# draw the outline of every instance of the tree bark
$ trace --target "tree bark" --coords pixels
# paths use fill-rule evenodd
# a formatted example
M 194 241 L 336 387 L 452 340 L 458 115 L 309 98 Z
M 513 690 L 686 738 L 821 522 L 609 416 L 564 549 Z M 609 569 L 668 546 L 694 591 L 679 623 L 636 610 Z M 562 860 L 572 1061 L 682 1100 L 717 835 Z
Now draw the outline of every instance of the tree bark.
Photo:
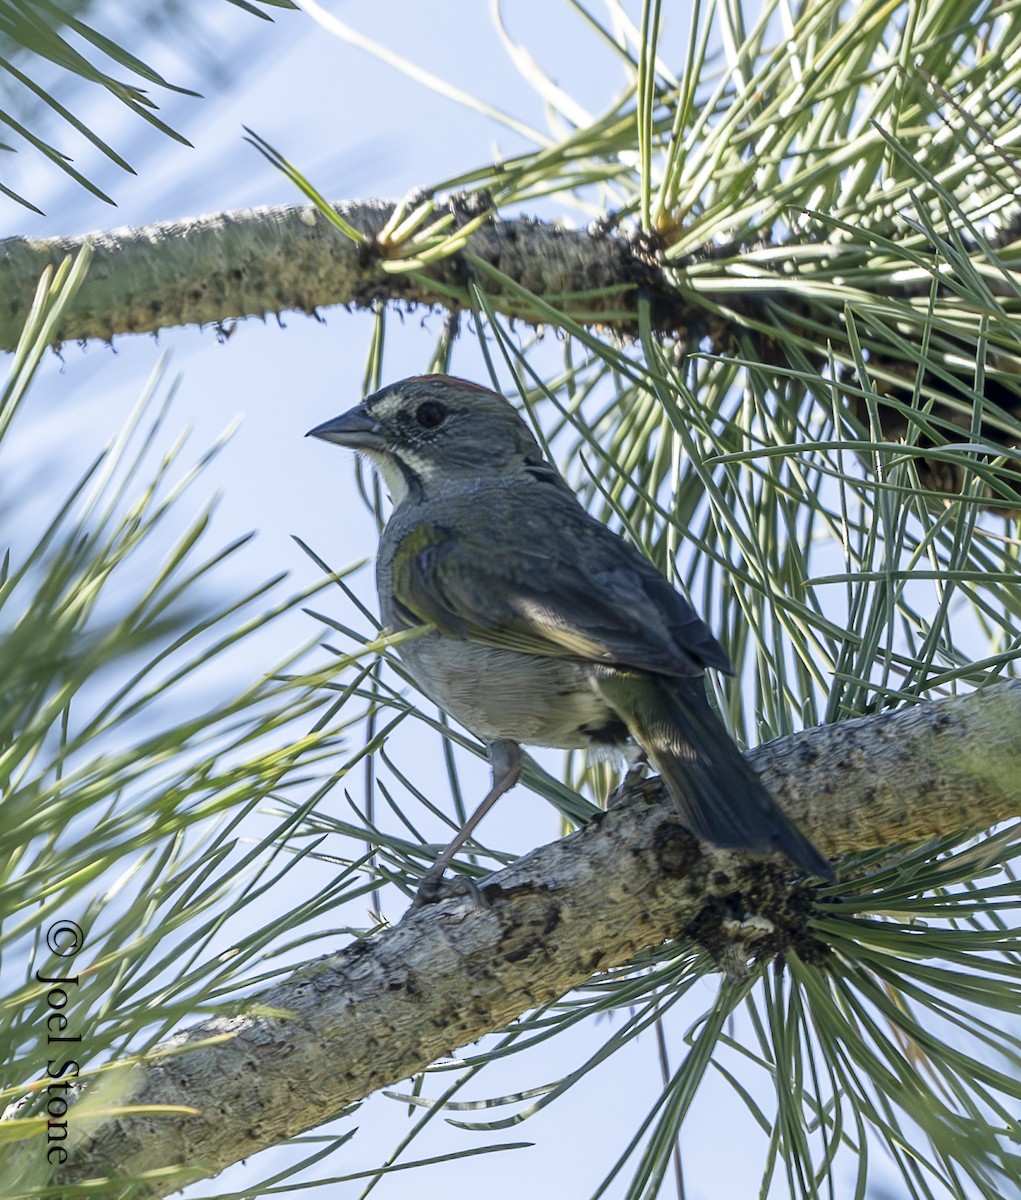
M 403 270 L 398 257 L 414 250 L 376 241 L 394 210 L 392 202 L 338 202 L 335 210 L 366 239 L 363 246 L 340 232 L 313 205 L 265 207 L 73 237 L 38 239 L 16 237 L 0 241 L 0 350 L 14 349 L 41 271 L 91 242 L 94 256 L 89 276 L 68 309 L 57 340 L 111 339 L 123 333 L 150 333 L 180 325 L 222 326 L 237 318 L 297 311 L 311 313 L 330 305 L 367 307 L 376 302 L 395 301 L 456 309 L 469 306 L 469 281 L 484 272 L 486 292 L 501 310 L 533 324 L 549 321 L 549 311 L 534 306 L 518 289 L 543 297 L 563 315 L 626 333 L 637 332 L 637 297 L 641 292 L 652 300 L 654 323 L 663 328 L 667 312 L 671 327 L 705 317 L 704 309 L 687 304 L 666 282 L 651 256 L 614 234 L 570 230 L 538 221 L 489 219 L 468 236 L 465 248 L 440 259 L 426 271 Z M 440 206 L 435 219 L 452 218 L 449 234 L 474 217 L 452 200 Z
M 644 950 L 674 939 L 695 938 L 726 962 L 785 952 L 823 963 L 827 950 L 814 941 L 806 919 L 810 898 L 782 866 L 701 846 L 681 825 L 655 779 L 639 786 L 626 801 L 569 837 L 539 849 L 482 882 L 486 908 L 466 897 L 450 899 L 412 915 L 395 927 L 301 967 L 286 982 L 239 1001 L 237 1014 L 208 1020 L 178 1034 L 163 1048 L 176 1053 L 107 1077 L 68 1113 L 72 1156 L 58 1183 L 179 1168 L 132 1191 L 109 1182 L 103 1196 L 161 1196 L 336 1116 L 354 1101 L 418 1072 L 433 1062 Z M 1021 813 L 1021 681 L 1009 681 L 969 695 L 822 727 L 776 741 L 749 756 L 768 788 L 828 856 L 986 827 Z M 93 1105 L 187 1105 L 197 1114 L 151 1113 L 123 1116 L 88 1116 Z M 23 1153 L 39 1154 L 33 1141 Z

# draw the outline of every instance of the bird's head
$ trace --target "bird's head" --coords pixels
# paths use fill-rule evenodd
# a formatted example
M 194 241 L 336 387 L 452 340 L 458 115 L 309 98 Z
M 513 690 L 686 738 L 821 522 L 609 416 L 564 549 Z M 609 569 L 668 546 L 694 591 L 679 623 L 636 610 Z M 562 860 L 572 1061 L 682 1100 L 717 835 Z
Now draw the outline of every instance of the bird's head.
M 396 506 L 409 496 L 419 498 L 433 494 L 441 487 L 466 490 L 516 476 L 556 475 L 525 423 L 505 397 L 477 384 L 448 375 L 426 375 L 407 379 L 384 387 L 347 412 L 310 430 L 309 435 L 364 453 L 381 472 Z

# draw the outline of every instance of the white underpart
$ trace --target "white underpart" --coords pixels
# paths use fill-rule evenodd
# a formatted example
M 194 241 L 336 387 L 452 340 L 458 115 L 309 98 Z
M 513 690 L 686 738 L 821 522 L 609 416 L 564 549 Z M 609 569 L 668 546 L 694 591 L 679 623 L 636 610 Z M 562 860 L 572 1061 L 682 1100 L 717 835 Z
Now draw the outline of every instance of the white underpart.
M 368 451 L 367 456 L 381 475 L 388 491 L 393 505 L 397 507 L 408 494 L 407 482 L 402 471 L 397 463 L 388 454 Z

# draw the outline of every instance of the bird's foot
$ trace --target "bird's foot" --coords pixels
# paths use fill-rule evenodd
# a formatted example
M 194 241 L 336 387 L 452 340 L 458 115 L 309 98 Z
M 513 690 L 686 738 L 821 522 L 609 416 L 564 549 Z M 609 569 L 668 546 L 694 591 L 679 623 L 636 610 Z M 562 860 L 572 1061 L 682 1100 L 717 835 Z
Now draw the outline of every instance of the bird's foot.
M 644 780 L 648 773 L 648 764 L 644 758 L 629 765 L 628 769 L 623 779 L 616 789 L 610 794 L 607 800 L 607 810 L 613 809 L 623 803 L 629 792 L 638 787 Z
M 471 897 L 476 908 L 487 908 L 488 904 L 478 886 L 472 878 L 466 875 L 456 875 L 449 879 L 445 877 L 443 867 L 438 871 L 433 868 L 423 877 L 408 912 L 409 914 L 448 899 L 465 896 Z

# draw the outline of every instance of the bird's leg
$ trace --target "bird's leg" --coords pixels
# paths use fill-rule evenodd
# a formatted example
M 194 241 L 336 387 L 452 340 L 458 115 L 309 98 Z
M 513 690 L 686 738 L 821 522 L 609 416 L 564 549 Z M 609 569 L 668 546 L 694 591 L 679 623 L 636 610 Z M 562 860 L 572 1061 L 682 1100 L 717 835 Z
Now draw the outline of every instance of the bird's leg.
M 626 767 L 626 771 L 621 781 L 608 798 L 606 806 L 608 810 L 619 806 L 624 800 L 630 790 L 637 787 L 648 774 L 648 760 L 644 749 L 636 742 L 629 742 L 621 748 Z
M 522 764 L 522 753 L 519 744 L 508 740 L 495 740 L 488 745 L 492 776 L 491 788 L 480 804 L 437 858 L 422 880 L 411 907 L 412 911 L 439 900 L 442 888 L 442 877 L 456 854 L 470 837 L 484 817 L 501 797 L 515 785 L 520 775 Z

